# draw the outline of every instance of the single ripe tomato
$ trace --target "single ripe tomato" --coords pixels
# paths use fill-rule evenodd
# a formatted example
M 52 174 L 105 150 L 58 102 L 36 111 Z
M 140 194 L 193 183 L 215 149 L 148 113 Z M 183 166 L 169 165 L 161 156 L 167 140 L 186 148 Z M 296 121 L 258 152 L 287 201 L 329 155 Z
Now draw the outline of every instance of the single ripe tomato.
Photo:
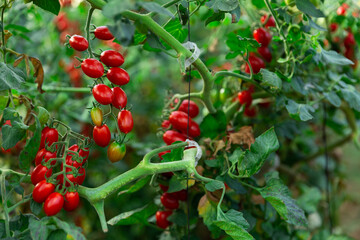
M 184 141 L 188 138 L 185 135 L 179 132 L 172 130 L 167 130 L 163 135 L 163 140 L 167 145 L 171 145 L 173 143 L 177 141 Z
M 356 59 L 355 58 L 355 52 L 354 48 L 346 48 L 345 51 L 344 56 L 349 59 L 352 60 Z
M 109 69 L 106 76 L 110 82 L 111 82 L 114 84 L 122 86 L 122 85 L 126 85 L 130 80 L 129 74 L 123 69 L 122 68 L 114 67 Z
M 160 189 L 164 192 L 167 192 L 169 188 L 170 187 L 165 185 L 159 184 Z
M 256 41 L 261 44 L 262 47 L 264 47 L 268 46 L 271 41 L 272 37 L 270 33 L 269 33 L 263 28 L 258 28 L 253 31 L 253 36 Z
M 254 74 L 257 74 L 260 70 L 261 68 L 265 68 L 265 65 L 263 60 L 255 56 L 251 56 L 250 55 L 249 60 L 250 63 Z M 249 74 L 250 74 L 250 69 L 247 63 L 245 67 L 245 72 Z
M 122 160 L 126 153 L 126 145 L 124 144 L 119 144 L 118 142 L 114 141 L 109 146 L 107 152 L 108 159 L 113 163 Z
M 115 108 L 121 109 L 126 107 L 127 101 L 127 96 L 125 92 L 119 87 L 114 87 L 113 89 L 112 87 L 113 97 L 112 103 Z
M 120 131 L 126 134 L 130 132 L 133 128 L 133 120 L 131 112 L 127 110 L 123 110 L 119 112 L 117 120 Z
M 50 194 L 54 192 L 55 188 L 55 185 L 51 183 L 49 183 L 45 180 L 43 180 L 36 184 L 35 188 L 33 190 L 32 196 L 35 202 L 42 203 L 43 203 Z
M 337 15 L 341 16 L 345 16 L 346 14 L 346 8 L 344 6 L 340 6 L 337 10 Z
M 93 137 L 96 144 L 101 147 L 106 147 L 110 142 L 111 138 L 111 134 L 109 129 L 107 125 L 105 124 L 100 127 L 96 126 L 95 126 L 93 130 Z
M 45 127 L 42 131 L 41 136 L 40 147 L 39 149 L 45 148 L 45 142 L 47 146 L 51 146 L 53 143 L 58 141 L 58 137 L 59 137 L 58 131 L 54 128 Z
M 265 61 L 270 62 L 272 61 L 272 55 L 268 47 L 259 47 L 257 50 L 260 55 L 262 56 Z
M 106 65 L 106 66 L 111 67 L 117 67 L 121 66 L 124 62 L 124 58 L 119 52 L 112 50 L 107 50 L 103 52 L 102 52 L 100 56 L 100 61 Z
M 344 40 L 344 44 L 345 48 L 351 48 L 356 45 L 355 39 L 353 34 L 350 32 L 348 32 L 348 33 Z
M 66 192 L 66 194 L 64 196 L 64 204 L 63 206 L 66 211 L 72 211 L 76 209 L 78 207 L 80 200 L 78 192 Z
M 53 152 L 48 151 L 44 148 L 38 151 L 35 158 L 35 164 L 36 166 L 42 163 L 42 160 L 46 160 L 44 161 L 47 162 L 50 160 L 48 159 L 56 158 L 56 153 L 51 153 Z M 55 165 L 56 163 L 56 161 L 51 161 L 51 165 Z
M 195 138 L 199 136 L 200 136 L 201 133 L 199 125 L 194 121 L 190 120 L 189 129 L 188 133 L 190 137 Z M 187 133 L 187 129 L 186 131 L 183 132 L 186 133 Z
M 78 35 L 74 35 L 69 39 L 69 43 L 72 48 L 78 51 L 84 51 L 88 49 L 88 45 L 89 45 L 87 40 L 82 36 Z
M 185 131 L 187 129 L 188 121 L 190 120 L 188 114 L 184 112 L 180 111 L 174 111 L 170 114 L 169 119 L 169 120 L 173 127 L 174 128 L 177 130 L 181 131 Z
M 174 212 L 170 211 L 157 211 L 155 217 L 156 215 L 156 220 L 157 226 L 163 229 L 165 229 L 172 224 L 172 223 L 167 220 L 167 218 Z
M 170 193 L 171 196 L 176 199 L 182 201 L 186 201 L 187 199 L 187 191 L 183 189 L 183 190 L 176 192 Z
M 40 165 L 36 166 L 31 175 L 31 180 L 33 184 L 34 185 L 35 185 L 41 181 L 43 180 L 47 180 L 45 178 L 45 175 L 48 179 L 52 174 L 52 170 L 50 167 L 50 169 L 45 166 L 44 167 L 41 163 Z
M 252 96 L 251 91 L 247 90 L 245 90 L 238 93 L 238 99 L 240 104 L 246 104 L 246 106 L 250 106 L 252 102 Z
M 162 156 L 166 154 L 171 152 L 171 150 L 166 150 L 168 151 L 163 151 L 165 152 L 158 153 L 159 158 L 162 160 L 164 158 Z
M 50 194 L 45 201 L 43 208 L 46 215 L 48 216 L 52 216 L 57 214 L 58 213 L 59 213 L 63 206 L 64 202 L 64 198 L 61 194 L 57 192 L 54 192 Z
M 178 110 L 187 113 L 189 113 L 189 116 L 192 118 L 196 117 L 199 113 L 199 109 L 198 105 L 194 102 L 190 100 L 190 103 L 189 100 L 184 100 L 181 104 Z
M 163 129 L 168 129 L 171 125 L 170 121 L 169 120 L 165 120 L 161 123 L 163 124 L 161 125 Z
M 276 27 L 275 18 L 274 20 L 273 16 L 270 16 L 267 22 L 266 21 L 266 25 L 265 22 L 267 18 L 267 15 L 263 15 L 261 18 L 261 22 L 263 25 L 264 23 L 266 28 L 272 27 Z
M 111 88 L 104 84 L 97 84 L 92 90 L 93 95 L 96 101 L 103 105 L 107 105 L 112 103 L 113 99 L 113 93 L 111 89 Z
M 103 76 L 104 72 L 104 68 L 102 64 L 98 60 L 90 58 L 83 60 L 83 62 L 81 64 L 81 68 L 84 73 L 88 76 L 92 78 L 99 78 Z
M 163 206 L 167 209 L 175 209 L 179 208 L 179 201 L 176 199 L 172 197 L 172 195 L 166 192 L 164 193 L 163 193 L 160 199 Z
M 336 31 L 338 28 L 338 24 L 336 23 L 331 23 L 330 26 L 330 31 L 332 32 L 336 32 Z
M 109 27 L 103 26 L 99 26 L 101 27 L 97 27 L 94 32 L 95 37 L 101 40 L 110 40 L 114 38 L 114 37 L 108 28 Z
M 255 117 L 257 113 L 255 108 L 246 107 L 244 111 L 244 115 L 250 118 Z
M 102 125 L 103 119 L 103 113 L 101 109 L 97 107 L 93 107 L 95 108 L 92 108 L 90 113 L 92 121 L 95 125 L 96 126 L 100 127 Z

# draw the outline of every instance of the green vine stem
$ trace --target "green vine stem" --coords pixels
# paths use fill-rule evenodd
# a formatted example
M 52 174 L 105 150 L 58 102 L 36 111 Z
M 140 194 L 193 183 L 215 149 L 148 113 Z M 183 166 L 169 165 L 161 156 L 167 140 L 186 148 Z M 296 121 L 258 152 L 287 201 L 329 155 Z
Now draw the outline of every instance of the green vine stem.
M 1 186 L 1 191 L 3 206 L 3 210 L 5 217 L 5 226 L 6 236 L 10 238 L 10 228 L 9 221 L 10 221 L 8 208 L 7 207 L 6 194 L 6 190 L 5 181 L 6 173 L 2 173 L 1 176 L 0 182 Z
M 87 16 L 85 30 L 86 34 L 86 38 L 88 42 L 88 52 L 90 57 L 93 58 L 93 55 L 91 47 L 90 30 L 91 18 L 93 13 L 95 9 L 96 8 L 91 7 L 88 12 L 88 15 Z

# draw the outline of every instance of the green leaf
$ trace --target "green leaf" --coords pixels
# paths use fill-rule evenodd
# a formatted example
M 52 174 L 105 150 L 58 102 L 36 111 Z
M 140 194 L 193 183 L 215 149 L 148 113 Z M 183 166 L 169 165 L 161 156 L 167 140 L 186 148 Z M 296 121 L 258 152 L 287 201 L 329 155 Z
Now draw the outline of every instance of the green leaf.
M 229 12 L 235 9 L 239 6 L 239 4 L 237 0 L 211 0 L 206 3 L 206 6 L 212 9 L 216 12 L 220 11 Z
M 227 122 L 225 113 L 223 111 L 219 111 L 213 114 L 208 114 L 203 120 L 200 125 L 201 132 L 203 137 L 209 137 L 213 139 L 214 138 L 225 131 Z
M 270 153 L 275 152 L 279 147 L 279 143 L 273 127 L 255 139 L 255 142 L 251 145 L 250 150 L 246 150 L 245 155 L 239 159 L 238 168 L 239 176 L 245 178 L 250 177 L 259 171 L 268 157 Z
M 182 211 L 176 211 L 168 217 L 168 220 L 173 223 L 177 225 L 178 226 L 184 227 L 187 226 L 187 215 Z
M 155 12 L 161 15 L 165 15 L 170 17 L 173 18 L 174 18 L 174 15 L 167 9 L 158 4 L 159 3 L 153 2 L 140 2 L 139 5 L 145 9 L 150 12 Z
M 242 213 L 237 211 L 233 209 L 230 209 L 225 215 L 221 210 L 219 211 L 218 212 L 217 221 L 214 222 L 214 224 L 223 230 L 230 236 L 235 240 L 241 239 L 244 240 L 249 240 L 254 239 L 246 230 L 249 226 Z
M 328 93 L 324 93 L 325 98 L 333 105 L 336 107 L 340 107 L 341 103 L 341 100 L 339 96 L 334 92 L 326 92 Z
M 353 65 L 354 63 L 352 61 L 336 52 L 337 51 L 330 50 L 328 51 L 321 48 L 321 52 L 316 54 L 318 55 L 319 61 L 321 61 L 328 64 L 345 65 Z
M 164 154 L 162 157 L 163 158 L 161 162 L 167 162 L 178 161 L 183 158 L 183 156 L 184 148 L 177 148 L 172 150 L 170 151 L 172 152 Z M 175 144 L 179 142 L 177 142 L 172 143 Z
M 170 179 L 169 184 L 169 188 L 167 192 L 169 193 L 176 192 L 180 191 L 187 188 L 187 181 L 188 180 L 179 178 L 175 175 Z
M 205 187 L 208 191 L 213 192 L 219 189 L 221 189 L 225 187 L 224 183 L 220 181 L 214 180 L 210 182 L 205 184 Z
M 46 240 L 48 237 L 50 233 L 50 229 L 49 228 L 45 223 L 46 220 L 49 220 L 46 218 L 44 218 L 40 220 L 36 219 L 30 219 L 29 222 L 29 228 L 31 233 L 31 237 L 34 239 L 41 240 Z
M 56 15 L 58 15 L 60 10 L 60 5 L 59 1 L 55 0 L 51 1 L 47 0 L 33 0 L 33 3 L 43 9 L 52 13 Z
M 311 3 L 310 0 L 296 0 L 296 5 L 298 9 L 304 13 L 314 17 L 321 18 L 321 17 L 325 17 L 325 15 Z
M 262 75 L 262 80 L 261 85 L 270 87 L 271 90 L 275 92 L 280 91 L 282 87 L 282 82 L 280 78 L 274 73 L 269 71 L 269 70 L 263 68 L 259 71 Z
M 12 67 L 11 65 L 6 64 L 2 62 L 0 62 L 0 91 L 11 89 L 21 90 L 23 87 L 21 86 L 24 81 L 25 83 L 25 80 L 26 76 L 25 75 L 20 69 Z
M 309 187 L 305 185 L 302 185 L 301 188 L 302 195 L 299 196 L 297 200 L 298 205 L 308 213 L 311 213 L 316 212 L 320 201 L 322 199 L 322 195 L 320 190 L 318 188 L 314 187 Z
M 30 206 L 31 212 L 35 214 L 35 215 L 39 215 L 42 209 L 42 204 L 40 203 L 35 202 L 32 198 L 30 201 Z
M 74 239 L 79 240 L 84 240 L 86 239 L 84 235 L 82 234 L 83 230 L 79 227 L 78 227 L 71 223 L 71 224 L 61 220 L 55 217 L 50 218 L 50 222 L 55 224 L 56 225 L 58 229 L 62 229 L 63 230 Z M 42 221 L 44 219 L 43 217 Z
M 232 54 L 237 54 L 237 55 L 245 53 L 247 49 L 252 48 L 257 48 L 261 46 L 255 39 L 247 38 L 239 36 L 234 33 L 230 33 L 227 38 L 226 43 L 229 48 L 232 52 L 235 52 Z
M 19 158 L 19 165 L 21 169 L 25 172 L 28 172 L 30 168 L 31 162 L 34 160 L 40 145 L 42 127 L 40 123 L 39 119 L 36 115 L 35 118 L 35 125 L 36 127 L 33 135 L 31 139 L 27 140 L 26 144 L 24 148 L 21 152 Z
M 295 200 L 291 198 L 290 193 L 288 189 L 283 183 L 281 179 L 279 179 L 278 172 L 270 172 L 265 175 L 266 186 L 258 189 L 263 198 L 269 202 L 284 220 L 290 224 L 301 226 L 307 226 L 307 220 L 305 216 L 304 211 L 297 205 Z
M 135 32 L 135 28 L 134 24 L 127 20 L 119 20 L 115 22 L 115 25 L 109 26 L 108 25 L 109 30 L 113 33 L 115 38 L 119 41 L 121 45 L 127 46 L 131 44 L 132 43 Z
M 14 146 L 24 137 L 26 133 L 26 129 L 28 129 L 28 126 L 23 123 L 21 118 L 17 111 L 12 108 L 5 108 L 3 112 L 3 116 L 4 120 L 10 120 L 11 122 L 11 126 L 7 125 L 3 125 L 1 130 L 2 132 L 2 141 L 3 139 L 2 147 L 6 150 Z
M 35 110 L 36 114 L 37 114 L 37 118 L 39 119 L 41 126 L 44 126 L 47 122 L 49 120 L 50 116 L 49 112 L 44 108 L 40 106 L 37 106 Z
M 349 106 L 357 111 L 360 111 L 360 94 L 353 86 L 349 85 L 346 85 L 349 87 L 346 89 L 341 88 L 340 90 L 342 95 L 344 99 L 349 105 Z
M 153 216 L 158 209 L 158 207 L 153 203 L 146 205 L 143 207 L 130 211 L 122 213 L 109 220 L 107 223 L 112 226 L 117 225 L 130 225 L 142 223 L 143 224 L 148 224 L 148 219 L 152 214 Z
M 178 19 L 174 19 L 170 21 L 163 27 L 169 33 L 176 39 L 181 43 L 183 43 L 187 38 L 188 33 L 187 30 L 185 30 Z M 169 45 L 162 40 L 160 40 L 163 46 L 165 46 L 167 50 L 172 49 Z
M 314 112 L 315 110 L 312 106 L 304 104 L 299 104 L 292 100 L 288 100 L 287 105 L 286 103 L 286 108 L 292 118 L 297 119 L 295 120 L 307 121 L 313 118 L 312 114 L 309 112 Z
M 104 16 L 110 18 L 114 18 L 120 15 L 121 15 L 121 13 L 127 10 L 133 9 L 135 6 L 133 2 L 129 0 L 122 0 L 120 5 L 119 0 L 111 0 L 104 6 L 102 11 Z
M 214 223 L 217 219 L 217 208 L 215 204 L 211 202 L 207 199 L 206 195 L 205 195 L 200 199 L 198 207 L 198 213 L 201 218 L 203 218 L 203 221 L 204 223 L 212 233 L 214 235 L 219 235 L 221 231 L 220 230 Z

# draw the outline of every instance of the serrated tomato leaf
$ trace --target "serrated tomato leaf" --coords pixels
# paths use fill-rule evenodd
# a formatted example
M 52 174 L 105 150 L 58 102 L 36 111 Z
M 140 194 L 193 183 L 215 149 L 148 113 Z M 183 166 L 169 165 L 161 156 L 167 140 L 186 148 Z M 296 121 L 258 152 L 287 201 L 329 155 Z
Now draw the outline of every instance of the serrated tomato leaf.
M 225 132 L 227 122 L 225 114 L 223 111 L 219 111 L 213 114 L 208 114 L 203 120 L 200 125 L 201 132 L 203 137 L 207 137 L 214 138 L 220 134 Z
M 3 112 L 3 116 L 4 120 L 10 120 L 12 126 L 8 125 L 3 125 L 1 130 L 2 132 L 2 147 L 6 150 L 16 145 L 25 135 L 28 128 L 28 126 L 23 123 L 21 118 L 19 114 L 15 109 L 11 108 L 5 108 Z
M 2 62 L 0 62 L 0 91 L 11 89 L 21 90 L 22 88 L 22 83 L 25 82 L 25 74 L 20 69 L 12 67 L 11 65 L 6 64 Z
M 33 0 L 33 3 L 39 7 L 56 15 L 58 15 L 60 10 L 60 5 L 59 1 L 39 0 Z

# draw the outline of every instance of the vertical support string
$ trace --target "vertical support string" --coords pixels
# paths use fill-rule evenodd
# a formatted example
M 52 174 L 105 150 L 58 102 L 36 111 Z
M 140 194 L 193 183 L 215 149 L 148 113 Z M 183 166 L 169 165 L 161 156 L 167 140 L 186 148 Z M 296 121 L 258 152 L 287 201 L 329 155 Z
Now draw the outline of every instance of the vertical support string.
M 187 70 L 188 90 L 188 113 L 187 132 L 187 137 L 189 140 L 189 133 L 190 115 L 189 117 L 190 111 L 190 102 L 191 82 L 191 63 L 189 67 Z M 187 234 L 188 240 L 190 240 L 190 216 L 190 206 L 188 193 L 189 187 L 189 175 L 187 172 L 187 185 L 186 189 L 187 195 Z M 189 0 L 188 0 L 187 5 L 188 25 L 188 40 L 190 43 L 191 38 L 190 23 L 190 4 Z

